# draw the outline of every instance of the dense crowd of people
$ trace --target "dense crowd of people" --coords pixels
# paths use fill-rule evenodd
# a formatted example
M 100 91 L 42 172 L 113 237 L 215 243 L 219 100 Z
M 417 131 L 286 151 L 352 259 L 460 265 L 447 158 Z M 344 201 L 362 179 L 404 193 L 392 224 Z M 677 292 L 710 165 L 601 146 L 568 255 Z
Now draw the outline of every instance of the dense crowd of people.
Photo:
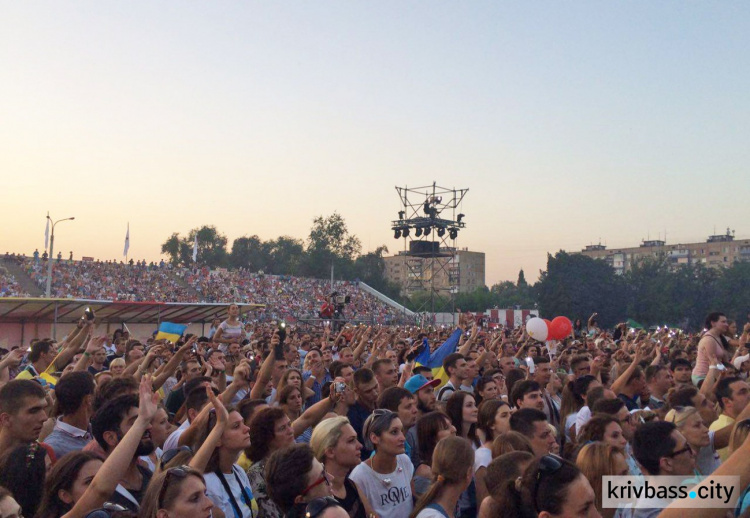
M 11 273 L 4 267 L 0 264 L 0 297 L 28 297 L 29 295 L 22 287 Z
M 144 261 L 125 263 L 113 261 L 74 261 L 60 258 L 52 260 L 53 271 L 51 289 L 52 297 L 141 302 L 148 301 L 194 303 L 199 302 L 214 303 L 231 301 L 266 305 L 265 318 L 290 320 L 318 318 L 321 308 L 333 289 L 350 300 L 344 309 L 344 317 L 348 320 L 361 320 L 381 324 L 404 323 L 404 313 L 359 288 L 358 282 L 336 281 L 332 287 L 330 281 L 300 277 L 267 275 L 242 269 L 174 268 L 163 261 L 157 264 Z M 37 253 L 32 257 L 7 254 L 4 259 L 16 261 L 41 290 L 46 288 L 48 261 Z M 25 296 L 14 281 L 0 269 L 0 296 Z
M 738 476 L 741 491 L 735 515 L 750 515 L 750 387 L 748 383 L 750 322 L 740 328 L 721 313 L 708 314 L 703 333 L 691 334 L 665 328 L 650 332 L 620 326 L 612 333 L 598 328 L 594 318 L 583 331 L 562 341 L 533 342 L 522 329 L 482 329 L 471 315 L 464 315 L 456 329 L 347 325 L 337 332 L 328 327 L 313 332 L 269 322 L 243 325 L 237 305 L 229 305 L 225 320 L 214 323 L 208 336 L 185 335 L 177 343 L 117 331 L 111 336 L 98 334 L 96 322 L 84 318 L 64 340 L 35 339 L 0 352 L 0 509 L 5 517 L 228 517 L 391 517 L 400 518 L 725 516 L 726 509 L 676 508 L 646 497 L 633 506 L 604 507 L 602 476 L 630 476 L 643 480 L 660 475 L 695 477 Z

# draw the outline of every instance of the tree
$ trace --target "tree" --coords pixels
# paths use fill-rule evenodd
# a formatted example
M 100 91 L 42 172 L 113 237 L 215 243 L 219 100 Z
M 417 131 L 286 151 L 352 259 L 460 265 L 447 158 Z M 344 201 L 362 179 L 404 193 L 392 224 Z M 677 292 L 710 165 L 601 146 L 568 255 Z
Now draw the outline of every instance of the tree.
M 339 214 L 334 212 L 331 216 L 325 218 L 321 216 L 314 219 L 308 240 L 306 254 L 301 270 L 304 274 L 320 278 L 328 277 L 332 265 L 340 278 L 350 278 L 353 273 L 353 262 L 360 253 L 361 249 L 361 243 L 357 237 L 349 234 L 345 221 Z
M 192 253 L 192 249 L 195 237 L 197 236 L 198 244 L 197 263 L 204 264 L 212 268 L 228 266 L 228 256 L 226 248 L 227 242 L 226 236 L 218 232 L 215 226 L 204 225 L 202 227 L 191 230 L 186 241 Z
M 232 266 L 236 268 L 245 268 L 255 272 L 260 271 L 268 272 L 272 261 L 271 254 L 272 242 L 264 242 L 256 235 L 249 237 L 241 237 L 234 240 L 231 253 L 229 259 Z
M 269 268 L 269 272 L 276 274 L 293 275 L 298 275 L 300 270 L 300 265 L 303 261 L 305 256 L 303 241 L 286 236 L 282 236 L 273 241 L 268 241 L 270 257 Z
M 613 268 L 605 262 L 578 254 L 571 254 L 561 251 L 554 256 L 548 254 L 547 270 L 541 273 L 539 282 L 535 285 L 538 295 L 540 313 L 547 316 L 566 316 L 572 320 L 579 318 L 586 320 L 594 311 L 600 314 L 599 324 L 609 328 L 625 318 L 625 284 L 622 278 L 616 274 Z
M 162 245 L 161 252 L 169 256 L 169 262 L 174 266 L 183 266 L 189 264 L 191 256 L 192 246 L 187 244 L 186 240 L 180 238 L 178 233 L 173 233 Z

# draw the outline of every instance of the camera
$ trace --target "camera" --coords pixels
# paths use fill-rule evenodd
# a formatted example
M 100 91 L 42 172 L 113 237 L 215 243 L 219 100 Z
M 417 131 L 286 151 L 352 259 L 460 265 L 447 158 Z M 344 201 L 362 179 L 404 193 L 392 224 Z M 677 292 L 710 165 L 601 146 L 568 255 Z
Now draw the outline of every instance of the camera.
M 286 336 L 286 323 L 282 320 L 278 325 L 279 344 L 275 346 L 274 351 L 275 359 L 280 361 L 284 359 L 284 343 Z
M 338 295 L 336 296 L 335 296 L 334 300 L 337 305 L 342 305 L 349 304 L 351 299 L 349 295 L 344 296 Z
M 346 388 L 346 383 L 344 382 L 335 382 L 334 386 L 335 390 L 335 392 L 340 394 L 344 392 Z

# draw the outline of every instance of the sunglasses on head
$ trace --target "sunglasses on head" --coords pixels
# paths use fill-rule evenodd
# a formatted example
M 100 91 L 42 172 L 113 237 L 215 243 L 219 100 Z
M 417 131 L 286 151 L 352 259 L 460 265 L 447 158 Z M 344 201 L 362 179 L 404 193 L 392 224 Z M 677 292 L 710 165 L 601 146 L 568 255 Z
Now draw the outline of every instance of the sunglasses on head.
M 161 457 L 160 462 L 160 466 L 161 470 L 165 470 L 165 466 L 169 464 L 179 453 L 184 452 L 188 452 L 192 454 L 192 449 L 188 446 L 184 445 L 177 448 L 170 449 L 164 452 Z
M 166 475 L 161 489 L 159 493 L 157 501 L 158 507 L 160 510 L 163 506 L 163 499 L 172 479 L 175 478 L 184 479 L 193 472 L 189 467 L 185 466 L 176 467 L 170 468 L 166 471 Z
M 535 504 L 537 509 L 541 509 L 537 500 L 540 483 L 543 477 L 552 475 L 561 469 L 563 465 L 563 459 L 553 454 L 549 454 L 542 457 L 539 462 L 533 494 Z

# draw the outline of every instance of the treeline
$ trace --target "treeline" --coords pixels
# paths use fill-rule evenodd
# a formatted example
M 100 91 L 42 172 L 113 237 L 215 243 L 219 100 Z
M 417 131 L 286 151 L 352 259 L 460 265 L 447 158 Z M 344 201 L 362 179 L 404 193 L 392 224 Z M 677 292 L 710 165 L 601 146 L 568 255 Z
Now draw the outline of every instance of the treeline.
M 456 306 L 468 311 L 480 311 L 495 307 L 502 308 L 534 308 L 536 304 L 542 315 L 565 315 L 573 320 L 580 318 L 584 323 L 593 312 L 598 312 L 600 326 L 611 327 L 630 318 L 645 326 L 666 324 L 692 330 L 701 329 L 707 312 L 722 311 L 731 319 L 744 323 L 750 311 L 750 263 L 737 262 L 725 268 L 715 269 L 701 265 L 681 265 L 674 267 L 666 256 L 645 259 L 635 264 L 629 272 L 619 275 L 604 261 L 562 251 L 548 256 L 547 269 L 541 272 L 538 282 L 532 286 L 527 283 L 522 270 L 516 283 L 505 282 L 468 294 L 462 294 L 457 297 Z
M 330 277 L 333 266 L 335 279 L 360 280 L 392 298 L 398 298 L 398 287 L 385 281 L 385 263 L 382 257 L 389 252 L 385 245 L 363 254 L 360 240 L 349 232 L 344 220 L 338 213 L 326 217 L 321 216 L 314 219 L 308 238 L 304 241 L 287 236 L 281 236 L 275 239 L 263 240 L 256 235 L 240 237 L 234 240 L 228 249 L 228 238 L 215 227 L 206 225 L 192 230 L 185 237 L 175 232 L 162 244 L 161 253 L 168 255 L 171 265 L 193 267 L 193 244 L 197 236 L 197 265 L 210 267 L 243 268 L 255 272 L 278 275 L 289 275 L 325 279 Z

